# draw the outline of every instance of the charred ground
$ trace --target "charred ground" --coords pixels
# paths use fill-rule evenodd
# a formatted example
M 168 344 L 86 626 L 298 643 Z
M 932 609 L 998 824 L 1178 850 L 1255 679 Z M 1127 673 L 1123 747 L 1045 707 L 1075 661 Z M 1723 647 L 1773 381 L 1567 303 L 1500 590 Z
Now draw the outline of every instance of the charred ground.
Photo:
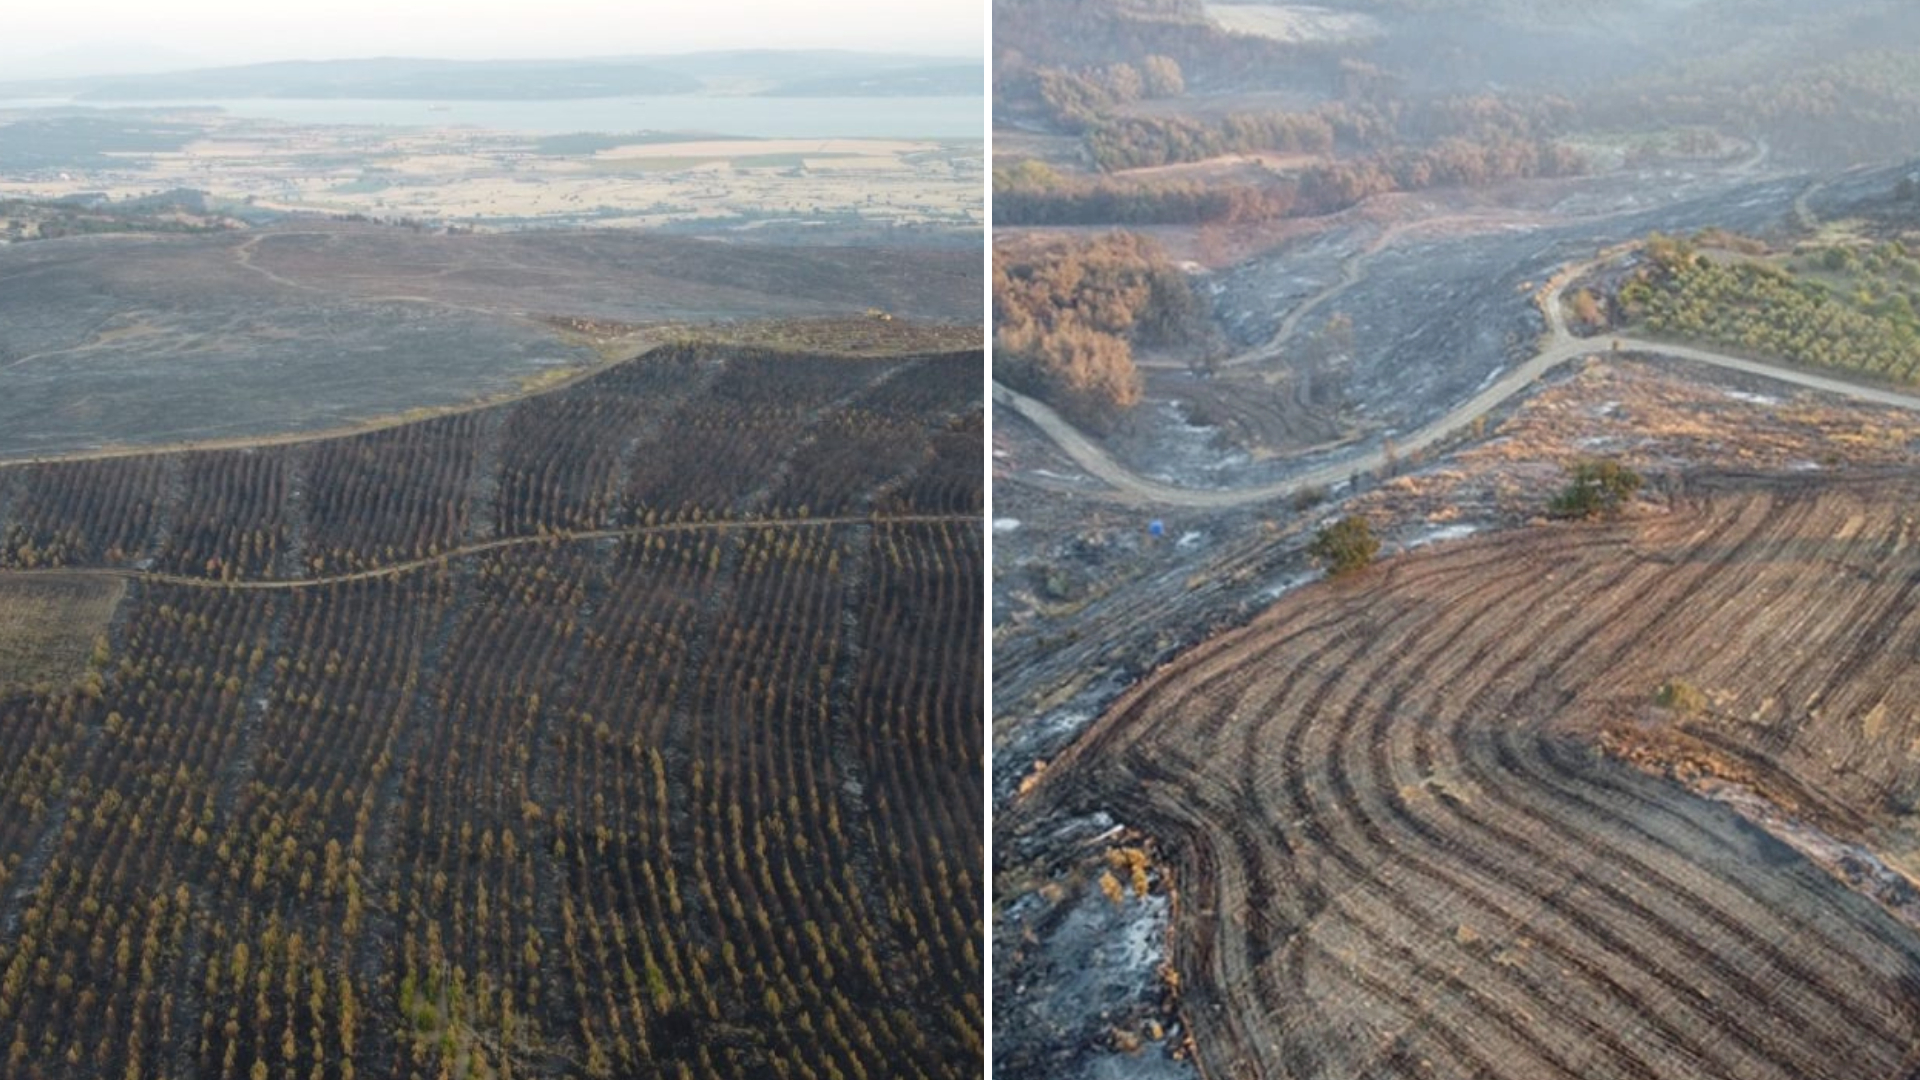
M 0 584 L 98 582 L 125 591 L 99 642 L 70 641 L 78 682 L 51 668 L 1 691 L 0 1039 L 9 1045 L 0 1076 L 67 1077 L 132 1074 L 381 1076 L 976 1075 L 979 1069 L 981 757 L 979 352 L 856 359 L 704 345 L 663 347 L 558 392 L 348 438 L 0 468 Z
M 1912 1071 L 1913 886 L 1902 779 L 1817 782 L 1797 754 L 1876 755 L 1846 740 L 1894 730 L 1913 702 L 1898 674 L 1854 659 L 1873 650 L 1836 623 L 1823 643 L 1728 634 L 1826 604 L 1849 581 L 1871 592 L 1852 613 L 1905 603 L 1903 481 L 1920 445 L 1914 394 L 1883 375 L 1808 390 L 1805 379 L 1837 368 L 1754 354 L 1733 336 L 1667 337 L 1629 319 L 1587 319 L 1579 288 L 1610 304 L 1650 233 L 1738 232 L 1782 260 L 1844 247 L 1865 260 L 1911 229 L 1911 108 L 1912 12 L 1891 4 L 1649 3 L 1592 11 L 1559 4 L 1341 3 L 1315 10 L 1271 4 L 1238 21 L 1307 35 L 1208 49 L 1225 25 L 1211 4 L 1005 4 L 996 189 L 1018 200 L 1001 249 L 1104 244 L 1115 226 L 1146 236 L 1189 280 L 1214 326 L 1182 343 L 1128 339 L 1138 401 L 1098 428 L 996 392 L 995 726 L 997 1075 L 1008 1077 L 1242 1075 L 1817 1075 L 1842 1048 L 1893 1076 Z M 1669 622 L 1705 635 L 1669 652 L 1794 678 L 1852 680 L 1877 702 L 1762 721 L 1715 674 L 1640 671 L 1632 643 L 1580 654 L 1599 619 L 1662 642 Z M 1573 467 L 1600 458 L 1649 477 L 1628 521 L 1700 531 L 1632 550 L 1545 520 Z M 1409 595 L 1403 623 L 1357 607 L 1465 549 L 1482 553 L 1489 606 L 1462 605 L 1504 635 L 1497 646 L 1446 620 L 1452 599 Z M 1307 552 L 1317 531 L 1353 513 L 1384 538 L 1385 565 L 1332 587 Z M 1498 869 L 1500 842 L 1532 854 L 1577 849 L 1608 833 L 1602 865 L 1547 862 L 1540 880 Z M 1799 923 L 1866 927 L 1861 939 L 1803 935 L 1777 957 L 1743 949 Z M 1668 603 L 1643 556 L 1707 578 Z M 1062 343 L 1103 308 L 1062 288 Z M 1823 1009 L 1882 1025 L 1821 1044 Z M 1495 924 L 1422 910 L 1427 895 L 1458 897 Z M 1296 620 L 1265 649 L 1234 651 L 1284 611 Z M 1873 555 L 1821 569 L 1865 527 Z M 1727 549 L 1711 537 L 1727 515 L 1755 530 Z M 1690 831 L 1686 855 L 1633 845 Z M 1085 33 L 1056 35 L 1043 14 L 1068 11 Z M 1581 581 L 1538 580 L 1562 554 Z M 1618 716 L 1582 711 L 1602 686 Z M 1802 1017 L 1774 1032 L 1752 1024 L 1761 1014 Z M 1891 289 L 1859 301 L 1900 314 Z M 1529 789 L 1558 769 L 1566 790 Z M 1824 811 L 1810 792 L 1848 792 Z
M 906 322 L 965 324 L 978 317 L 963 300 L 979 293 L 979 263 L 956 253 L 883 248 L 791 248 L 612 231 L 445 235 L 399 227 L 321 221 L 199 236 L 112 235 L 23 243 L 0 248 L 0 460 L 324 429 L 516 392 L 530 382 L 580 373 L 604 358 L 586 341 L 557 333 L 552 318 L 685 327 L 771 319 L 892 315 Z

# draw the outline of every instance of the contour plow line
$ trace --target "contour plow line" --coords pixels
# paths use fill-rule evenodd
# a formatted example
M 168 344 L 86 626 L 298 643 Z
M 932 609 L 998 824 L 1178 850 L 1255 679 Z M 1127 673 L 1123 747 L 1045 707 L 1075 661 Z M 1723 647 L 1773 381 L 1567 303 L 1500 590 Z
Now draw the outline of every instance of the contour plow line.
M 1888 581 L 1912 559 L 1893 548 L 1912 481 L 1881 481 L 1687 498 L 1676 519 L 1501 535 L 1418 556 L 1344 586 L 1307 590 L 1177 660 L 1131 691 L 1050 769 L 1014 813 L 1025 819 L 1124 806 L 1129 821 L 1159 839 L 1179 893 L 1170 944 L 1205 1075 L 1314 1078 L 1445 1075 L 1593 1080 L 1907 1078 L 1920 1034 L 1920 940 L 1883 910 L 1814 869 L 1782 861 L 1748 824 L 1679 786 L 1606 760 L 1592 744 L 1609 717 L 1635 716 L 1663 676 L 1679 671 L 1740 692 L 1725 708 L 1745 713 L 1759 700 L 1872 700 L 1886 673 L 1849 667 L 1849 637 L 1861 623 L 1879 625 L 1893 650 L 1920 642 L 1920 617 L 1880 621 L 1888 594 L 1864 586 L 1853 566 L 1871 565 Z M 1754 637 L 1742 662 L 1722 645 L 1742 633 Z M 1825 663 L 1780 664 L 1796 647 Z M 1858 518 L 1866 527 L 1835 539 L 1834 524 Z

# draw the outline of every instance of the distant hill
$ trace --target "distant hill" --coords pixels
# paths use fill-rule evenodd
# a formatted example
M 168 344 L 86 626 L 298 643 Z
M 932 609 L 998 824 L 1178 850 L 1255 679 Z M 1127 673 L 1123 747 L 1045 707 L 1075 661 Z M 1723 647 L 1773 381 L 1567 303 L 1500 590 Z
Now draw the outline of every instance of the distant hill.
M 856 74 L 841 74 L 794 80 L 764 93 L 777 96 L 962 96 L 979 93 L 983 82 L 983 68 L 979 62 L 938 66 L 925 66 Z
M 77 96 L 83 100 L 133 101 L 174 98 L 373 98 L 485 100 L 534 100 L 693 92 L 702 86 L 698 79 L 626 61 L 559 62 L 461 61 L 381 58 L 364 60 L 281 62 L 165 74 L 87 79 Z
M 445 100 L 552 100 L 713 92 L 799 96 L 911 96 L 968 94 L 979 89 L 981 62 L 948 58 L 819 50 L 815 51 L 745 51 L 586 59 L 461 61 L 411 58 L 287 61 L 164 73 L 0 82 L 0 96 L 69 96 L 81 101 L 151 101 L 192 99 L 273 98 Z

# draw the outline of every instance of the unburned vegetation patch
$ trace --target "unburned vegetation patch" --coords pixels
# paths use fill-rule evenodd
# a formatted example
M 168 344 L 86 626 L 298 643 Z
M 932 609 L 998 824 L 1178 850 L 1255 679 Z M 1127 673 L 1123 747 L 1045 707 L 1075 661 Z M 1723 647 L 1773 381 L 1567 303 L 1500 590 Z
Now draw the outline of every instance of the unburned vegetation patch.
M 58 686 L 78 680 L 86 671 L 93 652 L 126 588 L 123 581 L 94 577 L 0 578 L 0 691 L 39 686 Z

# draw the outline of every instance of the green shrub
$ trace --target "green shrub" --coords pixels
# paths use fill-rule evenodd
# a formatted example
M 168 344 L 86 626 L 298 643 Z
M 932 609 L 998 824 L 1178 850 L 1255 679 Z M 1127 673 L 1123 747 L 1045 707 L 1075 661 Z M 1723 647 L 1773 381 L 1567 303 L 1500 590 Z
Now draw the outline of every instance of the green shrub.
M 1379 551 L 1380 543 L 1364 517 L 1354 515 L 1319 530 L 1308 550 L 1315 558 L 1328 567 L 1331 577 L 1343 577 L 1369 566 Z
M 1686 715 L 1693 715 L 1705 711 L 1708 705 L 1707 697 L 1701 690 L 1686 682 L 1678 679 L 1670 679 L 1661 685 L 1656 693 L 1656 704 Z
M 1550 503 L 1549 510 L 1553 517 L 1583 519 L 1616 513 L 1622 504 L 1633 496 L 1643 484 L 1643 478 L 1630 468 L 1613 461 L 1586 461 L 1575 466 L 1568 484 Z

